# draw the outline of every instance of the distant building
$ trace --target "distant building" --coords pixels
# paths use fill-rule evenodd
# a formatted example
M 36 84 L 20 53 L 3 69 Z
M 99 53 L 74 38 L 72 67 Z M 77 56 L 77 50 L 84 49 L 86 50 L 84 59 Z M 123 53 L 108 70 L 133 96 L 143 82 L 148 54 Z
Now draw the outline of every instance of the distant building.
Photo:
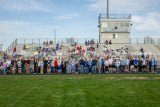
M 105 43 L 106 41 L 110 41 L 111 39 L 112 43 L 130 43 L 130 39 L 131 25 L 131 14 L 109 14 L 109 1 L 107 0 L 107 4 L 108 8 L 107 9 L 107 14 L 105 15 L 101 15 L 100 13 L 98 20 L 99 18 L 99 42 L 101 43 Z

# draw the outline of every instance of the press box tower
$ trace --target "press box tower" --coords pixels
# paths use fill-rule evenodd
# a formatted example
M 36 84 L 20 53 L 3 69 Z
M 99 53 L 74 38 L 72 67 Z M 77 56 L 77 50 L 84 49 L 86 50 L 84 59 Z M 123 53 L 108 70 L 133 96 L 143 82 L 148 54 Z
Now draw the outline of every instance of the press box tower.
M 98 18 L 99 24 L 99 42 L 101 43 L 105 43 L 105 41 L 110 41 L 111 39 L 112 43 L 130 43 L 130 39 L 131 25 L 132 25 L 131 22 L 131 14 L 110 14 L 109 11 L 109 0 L 107 0 L 107 10 L 106 15 L 102 15 L 100 14 Z

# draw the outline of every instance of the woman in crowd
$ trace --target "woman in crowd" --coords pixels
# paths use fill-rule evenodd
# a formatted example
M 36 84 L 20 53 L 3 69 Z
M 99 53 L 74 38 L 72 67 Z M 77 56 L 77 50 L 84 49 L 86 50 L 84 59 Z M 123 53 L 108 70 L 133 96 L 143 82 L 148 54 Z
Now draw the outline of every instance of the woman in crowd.
M 3 63 L 4 75 L 8 74 L 7 73 L 7 63 L 5 59 Z

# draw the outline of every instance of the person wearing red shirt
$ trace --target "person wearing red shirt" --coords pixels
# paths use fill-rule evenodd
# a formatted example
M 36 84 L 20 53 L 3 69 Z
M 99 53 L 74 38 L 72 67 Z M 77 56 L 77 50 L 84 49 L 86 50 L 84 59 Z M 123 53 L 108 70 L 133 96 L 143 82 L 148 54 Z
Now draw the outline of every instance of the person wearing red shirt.
M 54 61 L 54 65 L 55 73 L 59 72 L 58 71 L 58 61 L 56 57 Z
M 13 52 L 16 52 L 16 47 L 14 47 Z

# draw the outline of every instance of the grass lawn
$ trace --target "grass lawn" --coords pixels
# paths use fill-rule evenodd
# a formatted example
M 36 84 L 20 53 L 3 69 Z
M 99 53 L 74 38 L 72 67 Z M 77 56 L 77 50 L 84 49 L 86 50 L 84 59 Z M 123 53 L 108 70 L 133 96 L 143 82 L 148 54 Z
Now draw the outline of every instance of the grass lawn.
M 145 75 L 141 74 L 129 74 L 131 75 L 126 74 L 122 75 L 108 74 L 102 75 L 36 75 L 4 76 L 0 76 L 0 107 L 160 107 L 160 75 L 156 75 L 148 74 Z

